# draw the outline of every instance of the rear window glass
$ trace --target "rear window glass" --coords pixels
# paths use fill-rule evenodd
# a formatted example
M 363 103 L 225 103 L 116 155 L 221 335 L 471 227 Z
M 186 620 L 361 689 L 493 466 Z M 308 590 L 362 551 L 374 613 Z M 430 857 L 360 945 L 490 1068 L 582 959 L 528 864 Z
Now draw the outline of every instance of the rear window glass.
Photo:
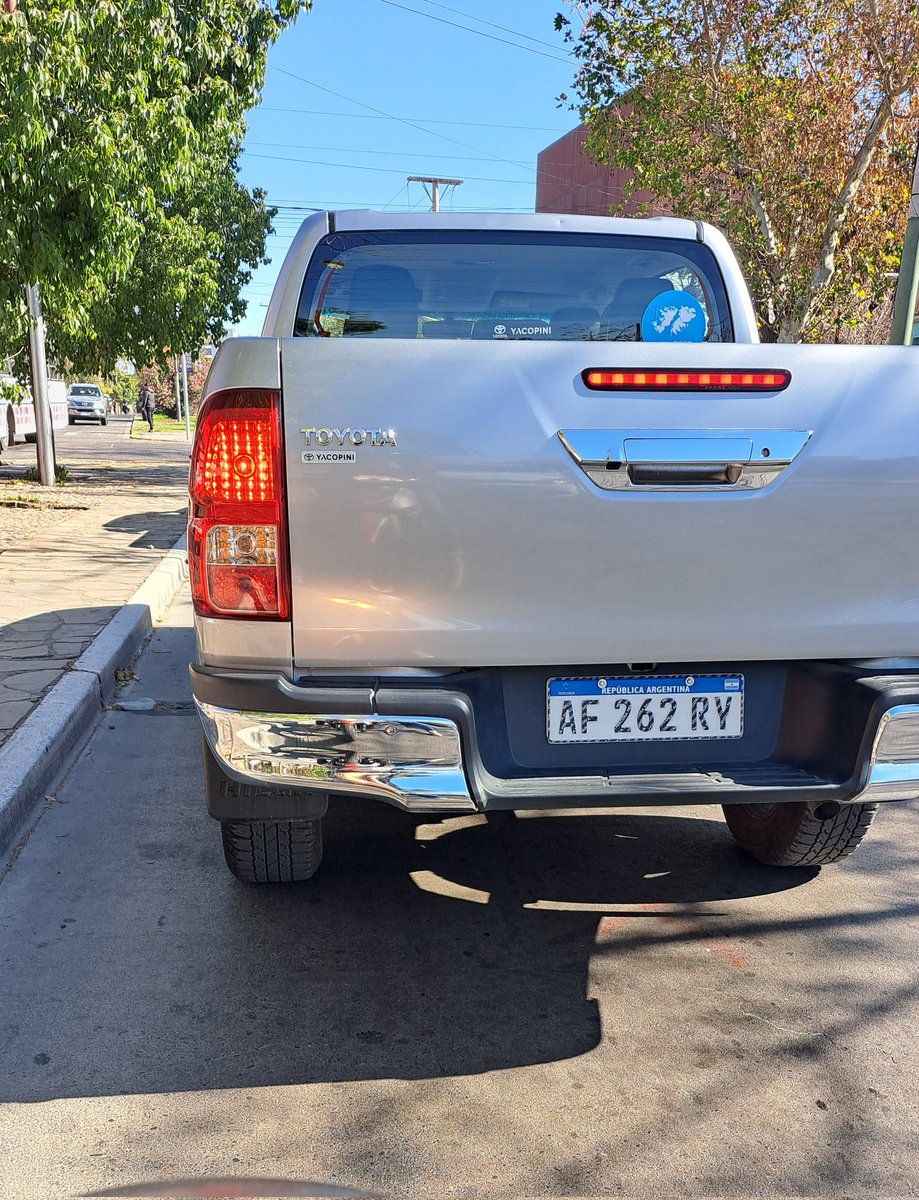
M 733 341 L 727 295 L 713 254 L 703 243 L 647 236 L 470 231 L 337 232 L 324 238 L 312 256 L 306 275 L 294 332 L 296 336 L 514 340 L 636 341 Z

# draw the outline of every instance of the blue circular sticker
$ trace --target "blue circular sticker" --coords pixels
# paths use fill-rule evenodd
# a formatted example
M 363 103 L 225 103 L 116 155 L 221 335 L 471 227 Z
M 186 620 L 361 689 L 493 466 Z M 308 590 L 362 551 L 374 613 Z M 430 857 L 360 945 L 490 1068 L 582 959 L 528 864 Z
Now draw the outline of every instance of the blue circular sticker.
M 708 319 L 701 301 L 687 291 L 671 290 L 654 297 L 644 311 L 641 321 L 641 334 L 644 342 L 703 342 L 707 333 Z

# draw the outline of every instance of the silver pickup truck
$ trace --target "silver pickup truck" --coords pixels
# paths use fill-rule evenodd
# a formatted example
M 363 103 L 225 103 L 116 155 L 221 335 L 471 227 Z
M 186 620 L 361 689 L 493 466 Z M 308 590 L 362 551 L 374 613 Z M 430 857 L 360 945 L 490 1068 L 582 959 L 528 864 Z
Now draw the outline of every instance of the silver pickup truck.
M 356 211 L 318 214 L 304 223 L 282 267 L 261 338 L 227 340 L 213 362 L 192 455 L 189 552 L 197 638 L 192 687 L 203 727 L 207 809 L 220 821 L 229 869 L 251 883 L 305 880 L 318 869 L 328 797 L 372 796 L 414 814 L 677 804 L 722 804 L 730 833 L 757 861 L 778 865 L 824 865 L 848 855 L 864 837 L 880 802 L 919 797 L 919 361 L 911 349 L 760 345 L 749 295 L 725 238 L 702 222 L 550 216 L 396 215 Z

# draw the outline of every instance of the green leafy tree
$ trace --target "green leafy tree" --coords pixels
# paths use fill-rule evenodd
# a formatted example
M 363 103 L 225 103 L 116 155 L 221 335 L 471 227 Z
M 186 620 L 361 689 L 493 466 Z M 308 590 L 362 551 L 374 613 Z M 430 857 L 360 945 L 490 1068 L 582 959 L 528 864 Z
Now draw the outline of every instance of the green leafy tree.
M 113 372 L 109 390 L 116 404 L 120 406 L 124 403 L 130 411 L 135 411 L 138 399 L 138 384 L 136 374 L 124 372 L 116 368 Z
M 212 361 L 211 357 L 199 356 L 194 363 L 188 379 L 189 397 L 191 410 L 196 413 L 200 405 L 203 392 Z
M 247 112 L 260 95 L 269 46 L 310 0 L 23 0 L 15 13 L 0 13 L 0 72 L 6 100 L 0 107 L 0 356 L 19 353 L 28 328 L 22 284 L 40 284 L 51 354 L 83 366 L 112 367 L 119 351 L 146 345 L 197 344 L 240 313 L 239 290 L 246 280 L 246 267 L 261 260 L 269 217 L 262 195 L 245 191 L 235 180 L 235 164 Z M 155 306 L 148 297 L 158 287 Z
M 75 331 L 58 335 L 55 348 L 73 364 L 90 368 L 101 363 L 107 370 L 121 356 L 140 363 L 163 358 L 166 348 L 192 347 L 223 340 L 227 324 L 239 320 L 246 310 L 239 294 L 251 277 L 250 265 L 261 261 L 273 211 L 266 208 L 263 191 L 248 192 L 235 178 L 235 149 L 231 155 L 202 155 L 169 198 L 159 202 L 141 234 L 131 265 L 118 284 L 88 305 L 87 320 Z
M 751 286 L 764 337 L 782 342 L 837 337 L 842 328 L 865 321 L 891 290 L 890 272 L 896 270 L 907 212 L 911 153 L 919 110 L 919 7 L 885 0 L 623 0 L 572 4 L 573 19 L 561 13 L 555 22 L 573 44 L 579 64 L 574 84 L 582 117 L 590 126 L 586 150 L 596 161 L 632 171 L 631 191 L 647 189 L 676 215 L 707 219 L 723 228 L 737 249 Z

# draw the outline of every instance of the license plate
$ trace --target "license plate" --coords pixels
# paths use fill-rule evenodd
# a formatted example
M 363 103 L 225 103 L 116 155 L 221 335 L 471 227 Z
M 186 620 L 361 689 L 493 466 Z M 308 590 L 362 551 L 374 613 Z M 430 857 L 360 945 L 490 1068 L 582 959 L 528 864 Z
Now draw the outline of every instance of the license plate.
M 724 675 L 706 675 L 557 678 L 548 680 L 547 711 L 547 735 L 549 743 L 566 744 L 671 740 L 735 739 L 743 736 L 743 675 Z

